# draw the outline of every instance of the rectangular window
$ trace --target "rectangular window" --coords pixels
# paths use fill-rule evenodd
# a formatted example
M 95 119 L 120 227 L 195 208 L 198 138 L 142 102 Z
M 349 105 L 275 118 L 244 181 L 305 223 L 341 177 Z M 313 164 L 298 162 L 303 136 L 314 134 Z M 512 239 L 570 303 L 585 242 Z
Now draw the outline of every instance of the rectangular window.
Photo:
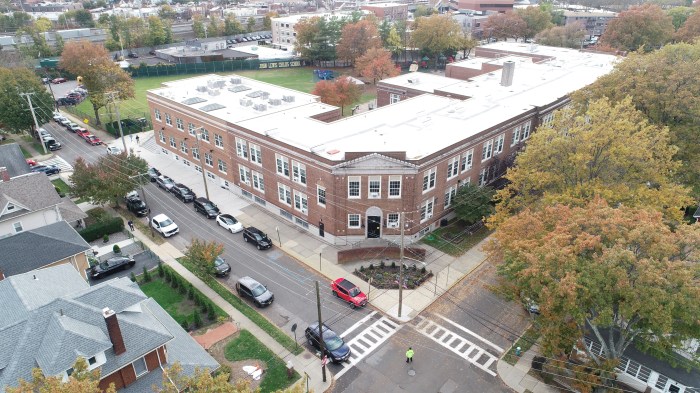
M 463 172 L 464 172 L 471 169 L 472 168 L 473 160 L 473 148 L 462 155 L 461 170 Z
M 306 173 L 306 169 L 305 165 L 295 161 L 292 161 L 292 175 L 293 173 L 292 180 L 294 181 L 301 184 L 306 185 L 307 178 Z
M 399 198 L 401 195 L 401 184 L 402 180 L 401 176 L 390 176 L 389 179 L 389 198 Z
M 148 370 L 146 364 L 145 357 L 141 357 L 132 363 L 135 374 L 137 378 L 144 374 L 148 372 Z
M 175 138 L 171 136 L 170 138 L 169 136 L 170 145 L 171 147 L 176 148 L 177 148 L 177 146 Z
M 165 116 L 165 123 L 168 125 L 172 125 L 172 121 L 171 117 L 169 113 L 166 113 Z
M 479 180 L 478 184 L 479 186 L 483 186 L 487 183 L 488 171 L 488 167 L 484 168 L 481 169 L 479 176 Z
M 425 192 L 434 188 L 435 186 L 436 168 L 433 168 L 428 171 L 424 172 L 423 183 L 423 192 Z
M 261 151 L 260 146 L 252 144 L 250 146 L 250 157 L 251 161 L 261 165 L 262 164 Z
M 264 187 L 264 182 L 263 175 L 257 172 L 252 171 L 252 175 L 253 183 L 253 188 L 259 191 L 264 192 L 265 188 Z
M 444 208 L 447 208 L 452 205 L 453 202 L 457 192 L 457 187 L 455 186 L 446 190 L 444 197 Z
M 295 191 L 294 194 L 294 208 L 304 214 L 307 214 L 308 210 L 308 199 L 306 195 L 302 193 Z
M 387 227 L 390 228 L 398 228 L 399 226 L 399 213 L 389 213 L 387 216 Z
M 244 140 L 236 138 L 236 148 L 237 156 L 244 159 L 247 159 L 248 157 L 247 142 Z
M 530 124 L 529 122 L 523 125 L 522 138 L 523 141 L 528 139 L 530 135 Z
M 184 140 L 180 142 L 180 148 L 182 153 L 187 154 L 188 152 L 188 148 L 186 142 Z
M 283 184 L 279 183 L 278 184 L 278 193 L 279 201 L 286 204 L 291 206 L 291 192 L 289 187 Z
M 349 214 L 348 217 L 348 228 L 360 228 L 360 215 L 358 214 Z
M 453 158 L 448 161 L 447 174 L 447 178 L 449 179 L 455 176 L 459 173 L 459 156 Z
M 471 182 L 471 177 L 466 177 L 468 178 L 463 179 L 460 185 L 459 181 L 458 183 L 461 188 L 462 187 L 469 185 Z
M 162 143 L 165 143 L 166 139 L 164 134 L 162 130 L 160 131 L 159 132 L 159 138 Z
M 505 138 L 505 134 L 501 134 L 496 138 L 494 146 L 494 153 L 492 154 L 496 155 L 500 154 L 503 150 Z
M 511 146 L 512 146 L 520 142 L 521 132 L 521 126 L 517 126 L 513 131 L 512 138 Z
M 220 148 L 222 148 L 224 147 L 223 136 L 219 134 L 215 133 L 215 145 Z
M 356 176 L 351 176 L 349 177 L 348 178 L 348 197 L 351 198 L 360 198 L 360 177 Z
M 324 187 L 317 186 L 317 203 L 322 206 L 325 207 L 326 203 L 326 191 Z
M 202 140 L 208 143 L 210 142 L 209 131 L 205 129 L 202 129 L 201 137 L 201 141 Z
M 240 165 L 239 164 L 239 169 L 240 181 L 245 184 L 250 185 L 250 171 L 247 167 Z
M 161 113 L 159 109 L 155 108 L 157 109 L 154 109 L 154 116 L 156 120 L 161 121 L 162 121 Z
M 194 148 L 191 149 L 193 158 L 198 159 L 200 159 L 198 148 Z
M 553 120 L 554 116 L 554 112 L 550 112 L 542 117 L 542 125 L 549 125 Z M 524 140 L 527 138 L 523 137 L 523 141 Z
M 392 94 L 394 93 L 390 94 L 390 104 L 394 104 L 400 102 L 401 96 L 397 94 Z
M 176 128 L 181 131 L 184 131 L 184 124 L 182 119 L 178 118 L 176 118 Z
M 371 199 L 376 199 L 381 197 L 381 177 L 377 176 L 371 176 L 370 178 L 369 176 L 368 187 L 368 197 Z
M 423 222 L 431 218 L 433 214 L 434 198 L 431 198 L 427 200 L 421 205 L 420 216 L 420 221 Z
M 222 159 L 218 159 L 218 167 L 219 171 L 225 174 L 227 173 L 227 164 Z
M 205 161 L 206 165 L 211 166 L 209 167 L 213 166 L 213 158 L 211 153 L 209 153 L 205 152 Z
M 289 163 L 287 158 L 283 156 L 276 154 L 276 168 L 277 174 L 287 177 L 289 177 Z
M 23 231 L 23 227 L 21 223 L 22 222 L 17 222 L 13 223 L 13 226 L 15 233 L 19 233 L 19 232 Z
M 192 123 L 188 123 L 188 130 L 189 134 L 194 136 L 196 132 L 195 127 L 196 126 Z
M 482 161 L 484 161 L 491 158 L 492 154 L 493 140 L 488 140 L 490 141 L 484 142 L 482 149 Z

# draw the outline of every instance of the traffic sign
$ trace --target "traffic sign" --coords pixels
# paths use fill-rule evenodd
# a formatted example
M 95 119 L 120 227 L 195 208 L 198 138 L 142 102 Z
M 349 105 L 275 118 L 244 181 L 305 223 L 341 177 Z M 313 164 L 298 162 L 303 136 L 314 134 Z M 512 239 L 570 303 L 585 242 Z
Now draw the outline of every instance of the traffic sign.
M 324 356 L 322 360 L 322 366 L 326 366 L 328 362 L 328 356 Z

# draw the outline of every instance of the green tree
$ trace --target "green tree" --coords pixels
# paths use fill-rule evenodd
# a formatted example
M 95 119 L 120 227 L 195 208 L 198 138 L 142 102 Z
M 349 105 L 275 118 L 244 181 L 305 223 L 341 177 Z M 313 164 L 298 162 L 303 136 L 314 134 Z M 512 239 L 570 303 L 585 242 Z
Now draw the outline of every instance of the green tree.
M 146 46 L 156 46 L 165 44 L 169 43 L 168 40 L 169 35 L 168 30 L 170 29 L 170 25 L 160 18 L 156 16 L 150 16 L 148 19 L 148 30 L 149 32 L 146 38 Z
M 437 59 L 439 55 L 446 55 L 457 50 L 459 46 L 460 37 L 462 37 L 462 30 L 458 23 L 454 19 L 447 15 L 431 15 L 433 16 L 417 18 L 414 24 L 414 30 L 411 37 L 413 46 L 420 49 L 422 53 L 430 57 L 435 60 L 437 66 Z
M 402 39 L 396 29 L 396 26 L 392 25 L 387 36 L 385 44 L 385 48 L 389 50 L 392 54 L 397 59 L 404 48 Z
M 61 56 L 65 43 L 63 38 L 61 35 L 57 34 L 55 36 L 55 55 L 57 56 Z
M 463 51 L 463 58 L 467 58 L 470 54 L 472 49 L 478 45 L 478 41 L 474 38 L 468 32 L 464 32 L 460 38 L 458 42 L 458 49 Z
M 246 25 L 247 32 L 250 33 L 254 31 L 256 23 L 255 18 L 251 17 L 250 16 L 247 20 Z
M 387 47 L 387 45 L 388 37 L 390 33 L 390 31 L 393 26 L 392 24 L 387 21 L 389 20 L 383 19 L 379 25 L 378 26 L 378 31 L 381 39 L 382 45 L 383 46 L 387 49 L 392 50 Z
M 211 15 L 210 18 L 209 24 L 207 27 L 207 33 L 209 37 L 216 37 L 221 36 L 223 32 L 224 26 L 220 18 L 216 15 Z
M 0 68 L 0 111 L 0 122 L 5 129 L 18 133 L 29 130 L 34 128 L 34 123 L 27 99 L 19 94 L 24 93 L 30 94 L 38 124 L 43 124 L 51 119 L 54 108 L 53 98 L 43 85 L 35 73 L 26 68 Z
M 503 40 L 510 38 L 516 39 L 524 37 L 530 32 L 530 29 L 519 13 L 499 13 L 489 16 L 483 24 L 484 34 L 489 37 L 492 37 Z
M 34 24 L 35 29 L 40 33 L 48 32 L 48 31 L 52 29 L 53 25 L 51 21 L 48 19 L 44 17 L 38 17 Z
M 697 321 L 700 310 L 699 264 L 700 226 L 682 224 L 672 229 L 667 226 L 661 213 L 642 207 L 611 207 L 600 197 L 580 207 L 557 205 L 524 211 L 504 222 L 494 234 L 495 239 L 485 247 L 490 258 L 503 263 L 498 269 L 513 294 L 532 298 L 540 307 L 541 347 L 545 355 L 552 357 L 569 352 L 574 344 L 582 342 L 584 336 L 594 337 L 602 347 L 601 355 L 582 345 L 577 346 L 588 355 L 580 360 L 589 361 L 589 367 L 611 371 L 627 348 L 634 342 L 638 348 L 676 364 L 682 359 L 674 352 L 685 340 L 700 337 L 700 325 Z M 605 375 L 596 383 L 609 384 Z M 696 359 L 683 366 L 698 366 Z
M 230 36 L 239 34 L 244 32 L 244 29 L 242 25 L 234 15 L 228 15 L 224 21 L 224 35 Z
M 682 27 L 686 22 L 689 17 L 697 10 L 691 7 L 673 7 L 665 12 L 671 17 L 672 23 L 676 31 Z
M 545 0 L 539 2 L 539 7 L 543 10 L 550 14 L 551 22 L 558 26 L 563 26 L 565 23 L 566 18 L 565 18 L 563 10 L 558 8 L 555 9 L 552 0 Z
M 492 204 L 492 200 L 495 193 L 491 187 L 485 186 L 480 186 L 469 183 L 459 188 L 453 200 L 454 210 L 458 218 L 470 224 L 475 223 L 488 217 L 493 212 L 494 208 Z
M 110 202 L 117 206 L 127 193 L 138 187 L 140 183 L 144 182 L 143 176 L 137 176 L 147 171 L 148 165 L 146 161 L 134 155 L 124 152 L 119 155 L 109 155 L 101 156 L 96 163 L 88 164 L 80 157 L 76 160 L 73 173 L 70 178 L 73 184 L 71 194 L 77 197 L 88 199 L 94 204 L 104 204 Z
M 647 3 L 642 5 L 632 7 L 628 10 L 620 13 L 618 17 L 610 21 L 605 31 L 600 39 L 601 43 L 620 50 L 631 51 L 635 51 L 641 48 L 645 51 L 650 51 L 659 47 L 670 41 L 674 32 L 674 28 L 672 20 L 658 5 Z
M 202 16 L 198 14 L 193 17 L 193 33 L 194 31 L 196 37 L 199 38 L 205 38 L 206 33 L 205 32 L 205 27 Z
M 527 149 L 516 157 L 515 167 L 509 169 L 505 177 L 510 181 L 508 186 L 497 192 L 497 210 L 491 221 L 496 224 L 527 207 L 551 205 L 555 203 L 582 206 L 597 195 L 614 205 L 622 205 L 634 208 L 650 208 L 664 213 L 668 219 L 681 219 L 682 209 L 690 203 L 688 190 L 676 183 L 674 177 L 681 164 L 672 158 L 678 148 L 670 144 L 668 128 L 651 125 L 644 115 L 635 109 L 629 97 L 613 104 L 607 97 L 587 103 L 588 107 L 572 106 L 557 112 L 551 124 L 540 126 L 528 141 Z
M 177 18 L 177 13 L 175 9 L 171 6 L 167 4 L 163 4 L 165 5 L 161 5 L 158 12 L 158 16 L 162 19 L 167 19 L 173 21 Z
M 700 12 L 693 12 L 688 18 L 683 25 L 679 28 L 674 37 L 678 41 L 686 42 L 687 43 L 691 43 L 697 39 L 700 35 Z
M 542 31 L 550 28 L 553 26 L 551 14 L 541 7 L 530 6 L 526 8 L 516 10 L 517 14 L 523 19 L 526 24 L 526 29 L 523 37 L 527 39 L 532 38 Z
M 99 386 L 100 378 L 100 368 L 93 371 L 88 371 L 88 366 L 85 358 L 79 357 L 76 361 L 73 367 L 73 372 L 65 383 L 61 377 L 45 376 L 40 368 L 34 368 L 32 371 L 32 381 L 28 381 L 20 380 L 17 387 L 6 387 L 8 393 L 20 393 L 35 392 L 42 393 L 46 392 L 55 393 L 116 393 L 115 383 L 111 383 L 107 389 L 103 391 Z
M 541 32 L 536 37 L 536 41 L 540 44 L 548 46 L 564 47 L 569 48 L 580 48 L 587 33 L 582 23 L 571 23 L 564 26 L 555 26 Z
M 417 19 L 416 20 L 421 17 L 427 17 L 433 15 L 434 11 L 434 9 L 421 4 L 422 5 L 417 5 L 417 6 L 413 14 L 414 14 L 414 19 Z
M 209 274 L 213 274 L 215 270 L 214 260 L 223 253 L 224 249 L 223 245 L 214 241 L 209 242 L 195 238 L 192 240 L 185 253 L 188 260 L 197 272 Z

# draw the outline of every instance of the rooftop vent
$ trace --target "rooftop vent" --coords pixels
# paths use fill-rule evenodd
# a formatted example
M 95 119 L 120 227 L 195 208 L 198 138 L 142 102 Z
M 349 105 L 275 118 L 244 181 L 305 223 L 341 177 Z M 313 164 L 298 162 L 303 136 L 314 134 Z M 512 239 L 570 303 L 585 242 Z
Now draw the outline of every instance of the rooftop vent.
M 207 86 L 201 85 L 202 86 L 197 86 L 196 90 L 200 92 L 206 92 L 208 90 Z
M 290 103 L 295 101 L 295 96 L 291 95 L 284 95 L 282 99 L 282 101 L 288 102 Z
M 182 104 L 191 105 L 197 104 L 199 103 L 206 102 L 207 100 L 203 98 L 199 97 L 191 97 L 186 99 L 181 102 Z
M 267 105 L 265 104 L 257 104 L 253 106 L 253 110 L 254 109 L 258 111 L 266 111 L 267 109 Z
M 413 76 L 407 80 L 409 84 L 418 84 L 419 82 L 419 78 L 417 76 Z
M 515 62 L 511 61 L 507 61 L 503 63 L 502 75 L 501 80 L 501 85 L 507 87 L 512 85 L 513 81 Z
M 268 99 L 270 95 L 270 93 L 265 91 L 261 92 L 261 95 L 262 99 Z
M 252 98 L 257 98 L 261 96 L 263 92 L 261 91 L 254 91 L 252 92 L 247 94 L 246 96 Z
M 210 88 L 209 93 L 210 96 L 217 96 L 221 94 L 221 93 L 220 89 L 216 89 Z
M 269 102 L 270 105 L 277 106 L 281 105 L 282 100 L 277 98 L 275 99 L 270 99 Z
M 215 88 L 219 89 L 224 87 L 225 86 L 225 82 L 224 80 L 220 80 L 212 79 L 213 80 L 209 80 L 207 84 L 210 89 Z
M 216 110 L 225 108 L 225 106 L 217 103 L 212 103 L 199 108 L 201 110 L 206 112 L 210 112 Z
M 240 105 L 245 107 L 252 106 L 253 103 L 252 100 L 246 99 L 247 98 L 242 98 L 240 101 Z
M 230 81 L 230 83 L 234 85 L 238 85 L 242 83 L 241 79 L 239 78 L 231 78 Z
M 228 90 L 234 93 L 243 92 L 241 91 L 251 90 L 251 88 L 247 86 L 240 84 L 239 84 L 228 88 Z

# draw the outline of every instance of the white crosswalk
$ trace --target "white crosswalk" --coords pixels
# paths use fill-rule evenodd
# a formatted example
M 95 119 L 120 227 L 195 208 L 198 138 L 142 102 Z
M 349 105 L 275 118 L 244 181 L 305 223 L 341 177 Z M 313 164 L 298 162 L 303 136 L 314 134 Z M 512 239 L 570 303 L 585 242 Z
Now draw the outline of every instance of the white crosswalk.
M 459 335 L 443 326 L 424 318 L 418 317 L 422 319 L 415 327 L 416 330 L 459 356 L 480 369 L 495 377 L 497 373 L 489 368 L 495 364 L 498 359 L 497 357 L 465 338 Z
M 41 161 L 37 164 L 44 165 L 54 165 L 58 166 L 61 170 L 63 172 L 68 171 L 72 171 L 73 169 L 72 165 L 71 165 L 65 160 L 59 156 L 55 156 L 45 161 Z
M 336 380 L 344 374 L 397 332 L 402 326 L 385 317 L 382 317 L 370 326 L 346 343 L 351 349 L 352 353 L 348 364 L 344 365 L 343 369 L 338 372 L 335 376 Z

